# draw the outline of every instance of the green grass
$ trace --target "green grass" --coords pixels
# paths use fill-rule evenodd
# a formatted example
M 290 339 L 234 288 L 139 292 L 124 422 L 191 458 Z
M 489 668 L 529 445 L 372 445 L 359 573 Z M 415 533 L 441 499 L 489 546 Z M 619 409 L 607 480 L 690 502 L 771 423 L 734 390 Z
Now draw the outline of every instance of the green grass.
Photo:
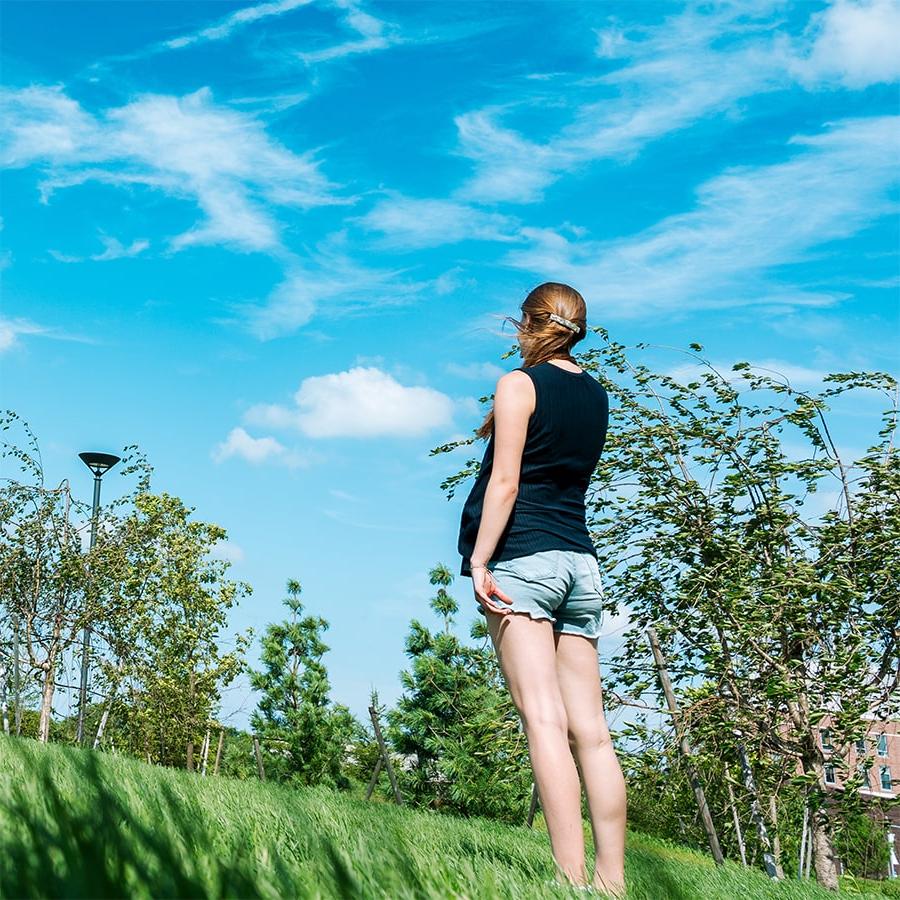
M 199 777 L 114 756 L 0 737 L 0 897 L 141 897 L 388 898 L 517 898 L 585 897 L 583 893 L 552 884 L 554 870 L 546 833 L 474 818 L 464 819 L 361 800 L 320 788 L 294 790 L 276 785 Z M 773 884 L 762 874 L 730 863 L 718 869 L 702 854 L 632 833 L 628 844 L 627 873 L 630 900 L 795 898 L 805 900 L 834 896 L 811 885 L 794 882 Z

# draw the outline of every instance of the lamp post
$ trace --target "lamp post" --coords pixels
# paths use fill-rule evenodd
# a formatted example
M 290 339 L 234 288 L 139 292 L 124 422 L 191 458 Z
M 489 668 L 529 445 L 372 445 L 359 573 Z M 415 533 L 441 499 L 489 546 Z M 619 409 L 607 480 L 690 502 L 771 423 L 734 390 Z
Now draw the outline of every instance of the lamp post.
M 87 465 L 94 475 L 93 501 L 90 540 L 90 550 L 94 548 L 96 541 L 100 495 L 101 477 L 111 468 L 120 461 L 120 457 L 110 454 L 95 452 L 84 452 L 79 454 L 79 458 Z M 90 625 L 86 623 L 83 630 L 83 639 L 79 695 L 79 707 L 76 736 L 76 743 L 82 744 L 84 736 L 84 714 L 86 705 L 91 631 Z

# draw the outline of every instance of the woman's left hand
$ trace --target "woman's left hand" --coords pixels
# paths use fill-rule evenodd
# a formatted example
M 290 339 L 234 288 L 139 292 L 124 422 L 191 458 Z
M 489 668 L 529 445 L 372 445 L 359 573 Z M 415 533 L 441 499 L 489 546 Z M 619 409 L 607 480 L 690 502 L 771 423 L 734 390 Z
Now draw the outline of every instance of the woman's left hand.
M 497 585 L 490 570 L 483 567 L 472 568 L 472 579 L 475 596 L 485 610 L 495 614 L 506 615 L 513 611 L 502 607 L 491 597 L 496 597 L 508 604 L 514 602 Z

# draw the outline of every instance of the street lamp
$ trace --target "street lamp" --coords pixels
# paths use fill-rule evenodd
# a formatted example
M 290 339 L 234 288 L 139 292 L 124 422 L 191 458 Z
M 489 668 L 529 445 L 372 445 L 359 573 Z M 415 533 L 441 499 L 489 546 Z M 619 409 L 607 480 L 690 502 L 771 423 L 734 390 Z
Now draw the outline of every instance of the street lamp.
M 90 549 L 93 550 L 96 540 L 100 494 L 101 477 L 120 460 L 120 457 L 110 454 L 95 452 L 82 452 L 78 456 L 94 474 L 94 485 L 90 540 Z M 82 744 L 84 735 L 84 715 L 86 704 L 89 660 L 91 631 L 90 626 L 86 623 L 83 630 L 83 640 L 79 694 L 79 707 L 76 736 L 76 743 Z

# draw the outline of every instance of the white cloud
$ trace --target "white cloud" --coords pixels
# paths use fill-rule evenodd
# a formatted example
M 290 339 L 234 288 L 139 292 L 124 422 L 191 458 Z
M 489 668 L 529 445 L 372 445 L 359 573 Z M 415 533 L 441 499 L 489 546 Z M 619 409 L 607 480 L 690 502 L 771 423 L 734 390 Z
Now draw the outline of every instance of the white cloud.
M 843 298 L 834 292 L 779 286 L 767 279 L 767 272 L 777 266 L 805 261 L 819 244 L 851 236 L 879 217 L 897 211 L 889 192 L 897 177 L 898 117 L 877 117 L 836 122 L 821 134 L 796 137 L 789 142 L 795 153 L 788 161 L 765 166 L 733 168 L 699 186 L 696 208 L 667 218 L 637 235 L 611 241 L 570 241 L 555 231 L 524 229 L 534 242 L 529 249 L 509 252 L 503 262 L 531 272 L 554 272 L 554 277 L 576 285 L 588 300 L 592 316 L 623 318 L 747 304 L 766 304 L 786 310 L 799 306 L 827 306 Z
M 47 329 L 28 320 L 20 318 L 12 319 L 0 318 L 0 353 L 7 351 L 17 344 L 18 335 L 23 334 L 41 334 L 46 333 Z
M 126 246 L 115 238 L 101 234 L 100 239 L 104 247 L 103 251 L 87 258 L 93 261 L 108 261 L 137 256 L 150 246 L 150 242 L 145 239 L 139 239 Z M 52 249 L 48 251 L 51 257 L 60 262 L 69 263 L 82 262 L 85 258 L 64 254 L 59 251 Z
M 231 430 L 226 439 L 214 448 L 212 455 L 215 462 L 220 463 L 235 456 L 255 465 L 274 463 L 292 468 L 309 464 L 307 460 L 299 454 L 290 450 L 273 437 L 253 438 L 244 428 L 236 427 Z
M 306 64 L 314 64 L 343 58 L 351 55 L 384 49 L 403 42 L 403 39 L 394 27 L 362 10 L 360 6 L 352 0 L 332 0 L 333 5 L 344 12 L 343 20 L 345 24 L 355 35 L 352 39 L 335 45 L 311 51 L 298 52 L 297 57 Z
M 366 215 L 353 220 L 367 230 L 379 232 L 384 236 L 380 243 L 387 248 L 416 249 L 450 244 L 465 240 L 513 241 L 517 240 L 518 222 L 513 218 L 502 214 L 483 211 L 451 200 L 413 198 L 395 194 L 379 202 Z
M 206 27 L 190 34 L 167 40 L 161 46 L 166 49 L 180 49 L 198 43 L 226 39 L 236 30 L 261 19 L 277 16 L 309 4 L 313 0 L 276 0 L 276 2 L 259 3 L 236 11 L 227 16 L 215 25 Z
M 390 375 L 375 367 L 356 367 L 347 371 L 304 379 L 294 396 L 295 406 L 286 407 L 275 404 L 261 404 L 248 409 L 245 419 L 248 423 L 270 427 L 298 429 L 310 438 L 353 437 L 358 438 L 392 436 L 406 437 L 422 435 L 451 423 L 454 405 L 450 397 L 432 388 L 402 385 Z
M 121 107 L 109 109 L 97 117 L 91 116 L 59 89 L 40 86 L 2 92 L 2 110 L 7 123 L 6 136 L 0 148 L 0 164 L 10 167 L 42 166 L 47 173 L 41 188 L 45 202 L 57 190 L 93 181 L 126 187 L 143 184 L 178 199 L 192 201 L 205 217 L 186 232 L 171 239 L 174 250 L 197 244 L 224 244 L 246 251 L 280 252 L 280 228 L 269 207 L 307 208 L 350 201 L 338 197 L 310 153 L 298 155 L 272 140 L 256 117 L 216 105 L 207 87 L 182 97 L 146 94 Z
M 896 0 L 864 0 L 858 3 L 847 0 L 838 0 L 812 17 L 810 31 L 814 39 L 808 55 L 800 56 L 793 69 L 801 80 L 809 85 L 821 81 L 837 81 L 850 88 L 863 88 L 872 84 L 900 80 L 900 2 Z
M 84 343 L 95 343 L 93 339 L 88 338 L 77 335 L 64 333 L 55 328 L 47 327 L 21 317 L 9 318 L 0 316 L 0 353 L 7 351 L 18 345 L 20 335 L 32 335 L 61 340 L 66 340 Z

